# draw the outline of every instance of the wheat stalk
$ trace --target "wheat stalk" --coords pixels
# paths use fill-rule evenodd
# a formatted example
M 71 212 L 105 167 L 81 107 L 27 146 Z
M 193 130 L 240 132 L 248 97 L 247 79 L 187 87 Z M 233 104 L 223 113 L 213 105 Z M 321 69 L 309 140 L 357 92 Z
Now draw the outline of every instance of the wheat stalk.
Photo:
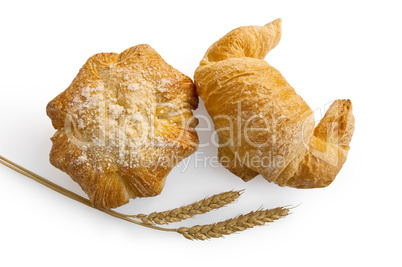
M 56 184 L 37 174 L 32 172 L 0 155 L 0 163 L 9 168 L 37 182 L 63 195 L 79 202 L 91 208 L 96 209 L 89 200 Z M 154 229 L 163 231 L 176 232 L 178 229 L 173 229 L 158 227 L 159 226 L 145 224 L 140 221 L 134 220 L 127 215 L 111 210 L 98 210 L 100 211 L 117 218 L 139 225 Z
M 228 235 L 251 228 L 258 225 L 263 225 L 266 223 L 271 222 L 285 216 L 289 215 L 289 209 L 282 207 L 278 207 L 273 209 L 267 210 L 261 210 L 253 211 L 247 214 L 241 215 L 221 222 L 205 225 L 197 225 L 190 228 L 182 227 L 176 230 L 186 238 L 192 240 L 206 240 L 212 238 L 218 238 L 224 235 Z
M 155 212 L 148 215 L 127 215 L 111 210 L 101 210 L 102 212 L 120 219 L 139 225 L 157 230 L 171 232 L 176 232 L 191 240 L 205 240 L 211 238 L 216 238 L 220 237 L 251 228 L 257 225 L 262 225 L 268 222 L 271 222 L 289 214 L 289 209 L 282 207 L 269 210 L 258 210 L 244 215 L 240 215 L 234 218 L 225 221 L 207 225 L 197 225 L 190 228 L 182 227 L 177 229 L 173 228 L 166 228 L 153 225 L 153 223 L 165 224 L 169 222 L 174 222 L 183 220 L 191 217 L 196 214 L 205 213 L 213 209 L 217 209 L 227 204 L 231 203 L 239 197 L 243 191 L 230 191 L 222 193 L 213 196 L 180 208 L 175 209 L 162 212 Z M 12 169 L 17 172 L 34 180 L 51 189 L 83 204 L 89 207 L 94 208 L 88 199 L 82 197 L 36 174 L 5 158 L 0 155 L 0 163 Z M 140 221 L 135 219 L 141 219 Z
M 159 212 L 153 212 L 148 215 L 143 214 L 133 215 L 129 215 L 129 217 L 136 218 L 140 219 L 143 223 L 152 225 L 157 224 L 161 225 L 175 222 L 179 222 L 186 219 L 190 218 L 198 214 L 204 214 L 212 210 L 220 208 L 235 201 L 243 192 L 243 190 L 239 191 L 231 191 L 220 193 L 185 206 L 165 211 Z

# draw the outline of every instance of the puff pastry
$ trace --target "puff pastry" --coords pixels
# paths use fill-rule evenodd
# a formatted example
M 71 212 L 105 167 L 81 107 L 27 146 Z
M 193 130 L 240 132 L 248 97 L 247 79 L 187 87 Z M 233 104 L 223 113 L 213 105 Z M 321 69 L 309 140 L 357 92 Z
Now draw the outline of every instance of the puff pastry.
M 338 100 L 334 102 L 316 128 L 312 110 L 287 82 L 280 72 L 263 60 L 268 52 L 277 45 L 281 37 L 281 20 L 278 19 L 264 26 L 251 26 L 238 28 L 230 32 L 212 45 L 207 51 L 194 75 L 197 92 L 204 102 L 207 110 L 213 120 L 219 139 L 218 157 L 222 165 L 245 181 L 250 180 L 260 174 L 269 181 L 279 185 L 300 188 L 324 187 L 331 183 L 340 170 L 346 159 L 354 129 L 354 119 L 350 100 Z
M 148 45 L 139 45 L 128 49 L 121 53 L 100 53 L 89 58 L 69 87 L 48 104 L 47 113 L 57 131 L 52 138 L 53 144 L 50 154 L 50 163 L 65 172 L 82 187 L 94 206 L 101 209 L 115 208 L 128 202 L 130 198 L 155 196 L 161 192 L 167 175 L 178 162 L 193 153 L 198 148 L 198 138 L 195 130 L 198 120 L 193 117 L 192 110 L 197 108 L 198 98 L 192 80 L 166 63 L 157 52 Z

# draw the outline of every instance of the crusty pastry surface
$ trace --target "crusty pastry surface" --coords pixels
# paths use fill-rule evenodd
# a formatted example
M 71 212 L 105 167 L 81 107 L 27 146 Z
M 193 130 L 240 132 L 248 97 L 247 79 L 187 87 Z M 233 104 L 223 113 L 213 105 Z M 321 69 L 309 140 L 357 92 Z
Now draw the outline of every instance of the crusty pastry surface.
M 128 202 L 130 198 L 155 196 L 159 194 L 164 186 L 166 176 L 179 161 L 193 153 L 198 148 L 198 139 L 195 128 L 199 121 L 193 117 L 192 110 L 197 108 L 198 100 L 192 80 L 166 63 L 157 52 L 148 45 L 138 45 L 120 53 L 100 53 L 89 58 L 69 87 L 48 104 L 47 113 L 57 131 L 52 138 L 53 146 L 50 155 L 50 163 L 70 175 L 83 189 L 95 207 L 102 209 L 115 208 Z
M 194 75 L 197 92 L 204 102 L 207 110 L 213 120 L 219 139 L 218 157 L 222 165 L 245 181 L 250 180 L 260 174 L 268 180 L 282 186 L 290 186 L 300 188 L 324 187 L 330 184 L 340 170 L 346 159 L 354 129 L 354 118 L 352 112 L 352 103 L 348 100 L 338 100 L 334 102 L 316 128 L 312 110 L 287 82 L 280 72 L 263 60 L 269 51 L 277 45 L 281 37 L 281 20 L 279 19 L 264 26 L 247 26 L 234 29 L 216 42 L 208 49 Z

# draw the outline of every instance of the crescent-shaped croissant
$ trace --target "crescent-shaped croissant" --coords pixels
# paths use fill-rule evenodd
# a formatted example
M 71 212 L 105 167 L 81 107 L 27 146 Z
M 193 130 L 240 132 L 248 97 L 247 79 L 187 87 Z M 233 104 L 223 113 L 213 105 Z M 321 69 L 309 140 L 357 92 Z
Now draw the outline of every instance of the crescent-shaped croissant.
M 279 71 L 263 60 L 267 53 L 277 45 L 281 37 L 281 20 L 278 19 L 264 26 L 255 26 L 241 27 L 231 31 L 210 47 L 195 72 L 195 81 L 197 93 L 204 101 L 206 108 L 214 123 L 219 140 L 218 157 L 222 165 L 245 181 L 250 180 L 260 174 L 269 181 L 279 185 L 300 188 L 325 187 L 333 181 L 346 160 L 354 128 L 351 100 L 337 100 L 330 107 L 316 128 L 312 110 L 288 83 Z

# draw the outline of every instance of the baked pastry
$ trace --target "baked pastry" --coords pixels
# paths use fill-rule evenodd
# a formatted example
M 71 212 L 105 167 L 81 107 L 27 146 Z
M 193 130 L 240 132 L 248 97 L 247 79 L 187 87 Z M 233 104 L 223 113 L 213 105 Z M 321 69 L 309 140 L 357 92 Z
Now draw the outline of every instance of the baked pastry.
M 281 37 L 281 20 L 278 19 L 264 26 L 241 27 L 231 31 L 211 46 L 206 53 L 194 75 L 197 93 L 203 100 L 207 110 L 213 120 L 219 139 L 218 157 L 222 165 L 245 181 L 250 180 L 259 174 L 269 181 L 279 185 L 300 188 L 324 187 L 330 184 L 340 170 L 346 159 L 354 129 L 354 119 L 350 100 L 336 100 L 314 130 L 315 122 L 312 110 L 287 82 L 280 72 L 263 60 L 268 52 L 277 45 Z
M 192 110 L 197 108 L 198 100 L 192 80 L 166 63 L 157 52 L 148 45 L 137 45 L 120 53 L 100 53 L 89 58 L 69 87 L 48 104 L 47 113 L 57 131 L 52 138 L 53 144 L 50 154 L 50 163 L 65 172 L 82 187 L 94 206 L 101 209 L 115 208 L 128 202 L 130 198 L 155 196 L 159 194 L 164 186 L 166 176 L 179 161 L 193 153 L 198 148 L 198 138 L 195 130 L 198 120 L 193 117 Z

